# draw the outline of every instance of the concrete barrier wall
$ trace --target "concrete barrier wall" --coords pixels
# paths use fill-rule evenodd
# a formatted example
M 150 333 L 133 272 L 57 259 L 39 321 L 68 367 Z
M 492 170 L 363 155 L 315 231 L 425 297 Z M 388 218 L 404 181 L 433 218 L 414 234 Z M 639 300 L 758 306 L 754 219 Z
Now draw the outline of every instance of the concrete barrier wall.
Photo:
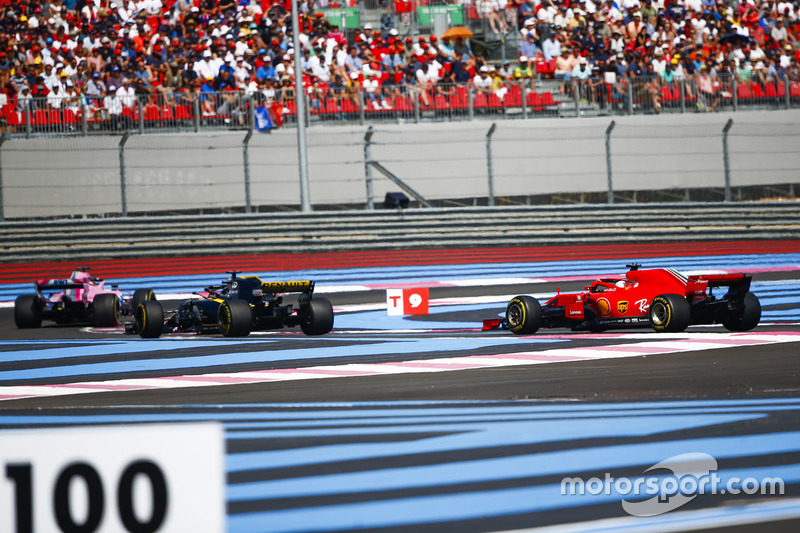
M 614 189 L 623 191 L 724 186 L 722 130 L 729 117 L 735 120 L 729 135 L 731 186 L 800 183 L 800 110 L 710 115 L 705 114 L 616 117 L 610 141 Z M 121 212 L 119 136 L 8 140 L 1 149 L 4 214 L 7 218 L 112 213 Z M 237 207 L 245 205 L 244 132 L 208 134 L 158 134 L 129 137 L 124 152 L 128 212 Z M 496 196 L 607 191 L 605 133 L 611 118 L 572 119 L 498 120 L 491 144 Z M 435 200 L 488 195 L 486 135 L 490 121 L 384 125 L 375 127 L 371 156 L 426 197 Z M 308 131 L 311 204 L 362 203 L 366 202 L 363 139 L 367 127 L 310 127 Z M 281 130 L 268 134 L 254 133 L 248 147 L 252 205 L 300 205 L 296 130 Z M 399 188 L 373 169 L 375 201 Z

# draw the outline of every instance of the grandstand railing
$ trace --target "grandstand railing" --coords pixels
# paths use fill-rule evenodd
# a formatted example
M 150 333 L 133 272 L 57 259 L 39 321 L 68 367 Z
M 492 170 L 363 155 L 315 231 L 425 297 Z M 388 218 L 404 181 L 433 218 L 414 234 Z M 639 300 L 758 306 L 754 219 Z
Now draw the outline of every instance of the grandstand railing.
M 438 84 L 426 87 L 384 83 L 372 94 L 359 85 L 339 88 L 320 83 L 309 88 L 305 107 L 307 124 L 360 124 L 446 121 L 524 119 L 542 117 L 738 111 L 800 108 L 800 82 L 788 78 L 746 82 L 729 75 L 720 75 L 711 82 L 711 92 L 700 90 L 703 86 L 696 77 L 678 80 L 668 84 L 657 77 L 622 78 L 618 81 L 595 79 L 550 82 L 550 90 L 533 90 L 528 82 L 509 82 L 491 92 L 477 91 L 472 84 Z M 0 124 L 13 137 L 25 136 L 119 134 L 128 131 L 137 133 L 190 132 L 221 130 L 247 130 L 255 128 L 254 111 L 261 106 L 268 111 L 273 127 L 295 125 L 297 121 L 294 91 L 278 89 L 267 96 L 262 92 L 176 92 L 173 97 L 142 95 L 134 99 L 131 106 L 120 106 L 116 114 L 104 100 L 82 96 L 66 97 L 57 102 L 50 98 L 11 99 L 0 111 Z

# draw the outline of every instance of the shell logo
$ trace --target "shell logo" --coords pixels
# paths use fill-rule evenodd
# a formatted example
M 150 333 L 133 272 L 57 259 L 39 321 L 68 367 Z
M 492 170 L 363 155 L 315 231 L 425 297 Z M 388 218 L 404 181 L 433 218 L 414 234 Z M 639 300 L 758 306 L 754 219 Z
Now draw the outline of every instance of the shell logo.
M 597 304 L 598 310 L 601 316 L 608 316 L 610 312 L 610 305 L 607 299 L 603 298 L 597 299 Z

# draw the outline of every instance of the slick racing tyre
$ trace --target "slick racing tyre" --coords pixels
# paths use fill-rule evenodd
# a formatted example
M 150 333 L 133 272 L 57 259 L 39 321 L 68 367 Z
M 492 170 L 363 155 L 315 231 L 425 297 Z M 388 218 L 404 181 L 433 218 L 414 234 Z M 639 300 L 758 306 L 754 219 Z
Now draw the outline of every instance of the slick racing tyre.
M 139 305 L 146 301 L 156 300 L 156 297 L 154 291 L 150 289 L 139 289 L 134 292 L 131 301 L 131 309 L 135 312 Z
M 249 304 L 243 300 L 227 300 L 222 303 L 218 309 L 217 317 L 219 329 L 223 336 L 228 337 L 241 337 L 248 336 L 251 330 L 253 321 L 252 314 L 252 310 Z
M 542 325 L 542 312 L 541 307 L 537 299 L 530 296 L 522 295 L 511 299 L 507 307 L 506 318 L 509 329 L 514 333 L 519 335 L 526 334 L 534 334 Z
M 731 331 L 747 331 L 756 327 L 760 320 L 761 312 L 761 307 L 758 298 L 751 292 L 747 292 L 741 304 L 731 311 L 731 313 L 722 323 L 725 328 Z
M 21 295 L 16 298 L 14 309 L 14 317 L 16 325 L 19 329 L 32 328 L 40 328 L 42 321 L 42 308 L 40 298 L 36 295 Z
M 687 328 L 691 320 L 691 310 L 690 305 L 684 296 L 676 294 L 663 294 L 655 297 L 650 304 L 649 313 L 649 321 L 652 328 L 658 332 L 682 332 Z
M 326 334 L 331 331 L 334 323 L 334 315 L 331 302 L 325 298 L 318 297 L 313 299 L 308 303 L 307 312 L 305 316 L 300 323 L 302 331 L 309 336 Z
M 139 305 L 134 311 L 134 322 L 136 332 L 143 338 L 157 338 L 162 334 L 164 327 L 163 309 L 160 303 L 154 300 L 146 300 Z
M 95 296 L 92 304 L 93 312 L 93 323 L 95 327 L 113 327 L 119 325 L 119 319 L 120 309 L 119 298 L 114 294 L 105 293 Z

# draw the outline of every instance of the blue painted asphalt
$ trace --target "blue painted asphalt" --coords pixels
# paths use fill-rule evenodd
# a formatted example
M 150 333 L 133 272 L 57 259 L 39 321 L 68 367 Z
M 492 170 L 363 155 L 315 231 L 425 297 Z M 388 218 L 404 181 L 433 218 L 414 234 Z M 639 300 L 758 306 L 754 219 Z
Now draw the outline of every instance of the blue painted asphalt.
M 236 514 L 228 517 L 229 531 L 239 533 L 253 533 L 263 531 L 266 525 L 271 532 L 347 530 L 386 527 L 409 527 L 415 525 L 513 515 L 618 502 L 626 496 L 613 491 L 609 494 L 562 495 L 561 484 L 519 488 L 468 492 L 460 493 L 343 504 L 273 511 Z M 787 483 L 800 483 L 800 463 L 775 467 L 748 468 L 717 471 L 721 482 L 726 484 L 734 479 L 752 478 L 759 479 L 780 477 Z
M 601 504 L 618 504 L 632 495 L 618 492 L 615 485 L 609 493 L 577 495 L 564 494 L 560 483 L 537 484 L 537 478 L 593 477 L 623 469 L 631 482 L 646 477 L 667 478 L 645 472 L 652 465 L 683 453 L 708 453 L 721 463 L 716 473 L 722 483 L 749 478 L 779 478 L 786 486 L 800 484 L 800 465 L 795 461 L 800 447 L 800 430 L 769 432 L 771 416 L 795 420 L 800 410 L 800 399 L 709 400 L 591 404 L 534 402 L 393 402 L 274 404 L 208 405 L 149 407 L 137 413 L 135 407 L 108 408 L 104 414 L 16 415 L 10 411 L 0 415 L 0 424 L 4 427 L 215 420 L 223 422 L 228 442 L 242 438 L 271 443 L 272 448 L 285 437 L 287 449 L 226 454 L 227 472 L 251 475 L 263 480 L 227 484 L 227 502 L 274 502 L 270 511 L 234 512 L 228 515 L 228 532 L 343 530 L 414 526 L 567 509 L 592 508 Z M 320 443 L 331 436 L 341 443 L 294 448 L 295 439 L 313 439 Z M 434 489 L 429 495 L 387 496 L 385 491 Z M 334 496 L 354 495 L 356 501 L 327 505 L 319 503 Z M 557 449 L 544 448 L 538 453 L 513 447 L 523 445 L 532 446 L 553 443 Z M 476 484 L 510 482 L 512 488 L 476 488 Z M 280 507 L 284 498 L 309 498 L 306 504 L 293 503 L 287 508 Z M 370 468 L 341 467 L 355 461 L 369 461 Z M 433 463 L 427 462 L 428 453 L 445 458 Z M 290 474 L 292 468 L 304 467 L 299 478 Z M 738 434 L 736 427 L 763 432 Z M 371 435 L 384 435 L 380 442 L 373 442 Z M 476 450 L 475 459 L 462 453 Z
M 4 361 L 33 361 L 39 359 L 53 361 L 48 367 L 0 371 L 0 382 L 32 379 L 127 373 L 145 371 L 203 369 L 240 364 L 289 361 L 301 361 L 313 359 L 334 359 L 346 357 L 364 357 L 365 361 L 379 355 L 408 355 L 412 354 L 475 350 L 489 346 L 518 345 L 519 341 L 511 336 L 497 337 L 382 338 L 377 340 L 373 337 L 332 337 L 324 341 L 344 344 L 329 346 L 316 346 L 316 339 L 302 338 L 308 347 L 296 347 L 284 349 L 241 351 L 242 339 L 191 341 L 151 340 L 131 339 L 86 346 L 58 347 L 36 350 L 7 351 L 2 353 Z M 117 361 L 75 364 L 76 360 L 89 359 L 99 356 L 131 354 L 180 349 L 192 350 L 212 346 L 217 353 L 210 355 L 190 355 L 159 358 L 146 357 Z M 532 343 L 570 342 L 564 339 L 530 339 Z M 60 366 L 56 364 L 59 359 L 70 359 L 69 365 Z M 4 341 L 4 345 L 13 346 L 15 341 Z M 265 341 L 272 344 L 279 341 Z

